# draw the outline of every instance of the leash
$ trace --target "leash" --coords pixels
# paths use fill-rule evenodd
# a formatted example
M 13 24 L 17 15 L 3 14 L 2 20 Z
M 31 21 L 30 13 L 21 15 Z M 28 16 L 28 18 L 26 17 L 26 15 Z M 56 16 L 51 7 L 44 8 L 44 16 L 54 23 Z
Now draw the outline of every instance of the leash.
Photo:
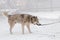
M 55 24 L 60 22 L 60 21 L 51 23 L 43 24 L 38 24 L 38 26 L 42 26 L 49 25 Z

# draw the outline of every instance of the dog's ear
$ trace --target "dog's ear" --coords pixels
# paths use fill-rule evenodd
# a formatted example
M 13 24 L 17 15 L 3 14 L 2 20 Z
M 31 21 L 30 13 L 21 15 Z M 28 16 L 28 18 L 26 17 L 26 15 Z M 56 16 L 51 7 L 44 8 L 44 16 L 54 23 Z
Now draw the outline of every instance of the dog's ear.
M 37 16 L 34 16 L 31 18 L 36 19 L 37 19 Z
M 36 18 L 34 15 L 32 18 Z

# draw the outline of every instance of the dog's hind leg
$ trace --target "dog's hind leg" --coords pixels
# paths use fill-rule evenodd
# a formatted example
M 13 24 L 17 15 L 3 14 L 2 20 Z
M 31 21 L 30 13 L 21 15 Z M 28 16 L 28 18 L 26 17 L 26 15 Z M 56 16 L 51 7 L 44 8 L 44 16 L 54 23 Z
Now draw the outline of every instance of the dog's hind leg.
M 12 34 L 12 30 L 15 24 L 16 23 L 9 23 L 10 27 L 10 34 Z

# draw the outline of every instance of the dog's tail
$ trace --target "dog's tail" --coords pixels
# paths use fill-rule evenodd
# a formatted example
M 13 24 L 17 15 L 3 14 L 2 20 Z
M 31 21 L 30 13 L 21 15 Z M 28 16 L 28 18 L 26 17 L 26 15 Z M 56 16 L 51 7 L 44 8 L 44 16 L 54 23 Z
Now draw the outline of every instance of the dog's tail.
M 7 17 L 8 17 L 8 12 L 3 12 L 3 15 Z

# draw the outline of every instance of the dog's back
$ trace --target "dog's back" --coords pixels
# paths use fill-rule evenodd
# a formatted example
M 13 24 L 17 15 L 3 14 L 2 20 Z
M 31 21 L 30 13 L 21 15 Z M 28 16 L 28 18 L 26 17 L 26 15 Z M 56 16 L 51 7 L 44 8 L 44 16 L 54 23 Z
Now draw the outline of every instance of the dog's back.
M 13 14 L 15 15 L 11 15 L 9 18 L 9 19 L 14 20 L 18 21 L 16 22 L 21 22 L 22 23 L 23 22 L 24 23 L 32 21 L 31 20 L 32 15 L 26 14 Z
M 23 23 L 27 22 L 31 22 L 31 19 L 32 15 L 26 14 L 20 14 L 8 15 L 8 12 L 4 12 L 3 14 L 7 17 L 8 17 L 8 21 L 14 22 L 12 21 L 18 22 L 22 22 L 20 23 L 25 22 Z

